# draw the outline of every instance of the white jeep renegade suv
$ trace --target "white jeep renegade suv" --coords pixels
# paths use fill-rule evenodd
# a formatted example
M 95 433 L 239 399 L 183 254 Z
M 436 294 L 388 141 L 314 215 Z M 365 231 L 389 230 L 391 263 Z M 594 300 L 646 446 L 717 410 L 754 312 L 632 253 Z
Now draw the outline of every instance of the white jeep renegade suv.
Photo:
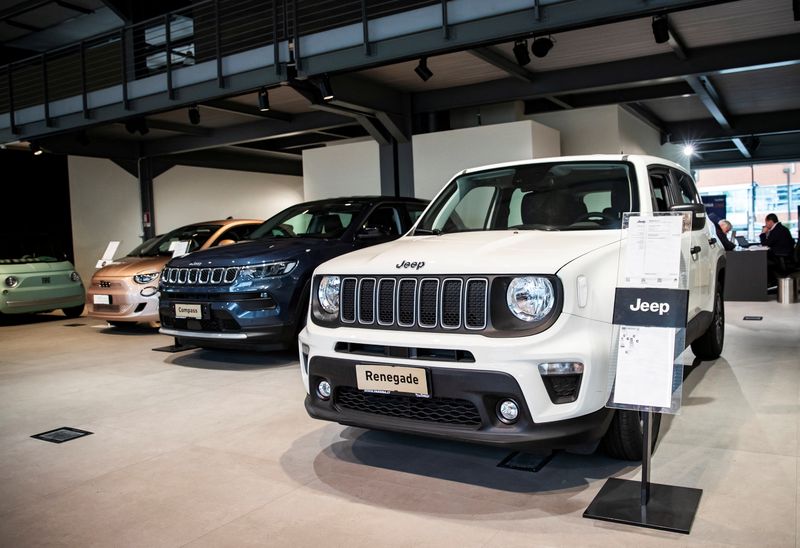
M 723 286 L 725 258 L 689 173 L 677 164 L 652 156 L 568 156 L 467 169 L 448 182 L 409 233 L 397 241 L 344 255 L 319 266 L 314 275 L 309 319 L 299 338 L 302 377 L 307 390 L 306 409 L 312 417 L 362 427 L 433 436 L 520 449 L 585 447 L 601 440 L 609 454 L 624 459 L 640 459 L 642 434 L 637 412 L 607 409 L 612 317 L 624 212 L 688 211 L 692 213 L 691 258 L 687 257 L 690 291 L 686 342 L 698 357 L 711 360 L 721 354 L 724 334 Z

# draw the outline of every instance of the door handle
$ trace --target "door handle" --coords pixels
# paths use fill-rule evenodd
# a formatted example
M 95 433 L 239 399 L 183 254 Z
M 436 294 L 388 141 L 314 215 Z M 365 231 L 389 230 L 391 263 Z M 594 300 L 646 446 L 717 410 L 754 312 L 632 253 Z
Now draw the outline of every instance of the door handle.
M 708 241 L 709 245 L 715 245 L 717 242 L 717 238 L 710 238 Z
M 695 246 L 690 249 L 690 252 L 692 255 L 700 253 L 702 249 L 700 246 Z

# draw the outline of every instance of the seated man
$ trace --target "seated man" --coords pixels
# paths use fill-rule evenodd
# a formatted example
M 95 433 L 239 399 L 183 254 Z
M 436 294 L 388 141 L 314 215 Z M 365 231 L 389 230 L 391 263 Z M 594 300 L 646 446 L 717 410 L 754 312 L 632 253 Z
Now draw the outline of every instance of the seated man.
M 778 221 L 778 217 L 772 212 L 766 216 L 765 221 L 760 238 L 761 244 L 768 247 L 768 282 L 771 286 L 775 283 L 777 275 L 785 274 L 789 270 L 794 269 L 793 259 L 794 241 L 789 230 Z
M 716 225 L 716 229 L 717 237 L 723 246 L 726 251 L 729 251 L 735 249 L 736 245 L 729 239 L 728 235 L 732 228 L 732 224 L 728 220 L 724 219 Z

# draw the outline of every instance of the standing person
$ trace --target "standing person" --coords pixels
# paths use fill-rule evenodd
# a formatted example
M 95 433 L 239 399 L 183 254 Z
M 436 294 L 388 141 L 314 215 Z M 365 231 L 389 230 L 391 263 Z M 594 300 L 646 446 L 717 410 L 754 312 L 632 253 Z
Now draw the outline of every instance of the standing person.
M 789 230 L 779 222 L 777 215 L 771 213 L 766 216 L 765 221 L 760 237 L 761 244 L 768 247 L 768 280 L 771 286 L 776 280 L 776 269 L 780 274 L 780 271 L 793 267 L 793 261 L 794 241 Z
M 727 252 L 736 248 L 735 244 L 729 239 L 728 234 L 732 228 L 732 224 L 728 220 L 724 219 L 715 225 L 718 240 L 719 240 Z

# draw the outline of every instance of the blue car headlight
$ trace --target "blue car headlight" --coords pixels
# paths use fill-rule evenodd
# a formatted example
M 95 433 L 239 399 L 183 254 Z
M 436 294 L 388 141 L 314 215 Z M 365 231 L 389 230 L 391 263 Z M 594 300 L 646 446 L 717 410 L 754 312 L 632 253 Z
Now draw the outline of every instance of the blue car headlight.
M 240 268 L 239 275 L 239 281 L 250 281 L 288 274 L 297 266 L 297 261 L 280 261 L 278 262 L 266 263 L 255 265 L 244 266 Z

